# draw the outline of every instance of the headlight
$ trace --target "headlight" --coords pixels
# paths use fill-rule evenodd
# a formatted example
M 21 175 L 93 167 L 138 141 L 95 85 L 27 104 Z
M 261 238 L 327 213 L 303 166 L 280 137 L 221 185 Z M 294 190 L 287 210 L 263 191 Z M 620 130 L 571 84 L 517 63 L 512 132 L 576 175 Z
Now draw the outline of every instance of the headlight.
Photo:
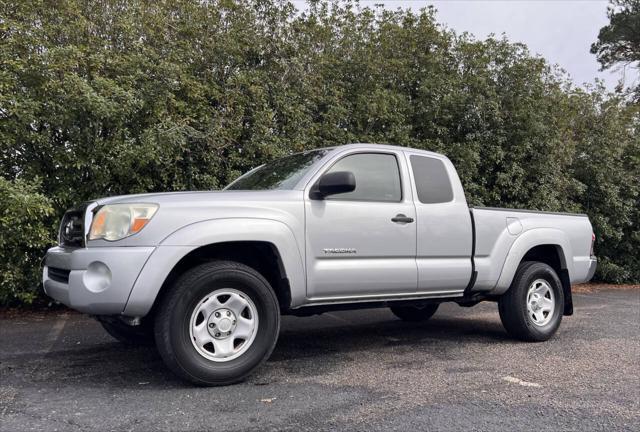
M 154 204 L 113 204 L 100 207 L 93 219 L 89 234 L 89 240 L 104 239 L 110 241 L 118 240 L 132 235 L 140 231 L 151 219 L 158 209 L 158 205 Z

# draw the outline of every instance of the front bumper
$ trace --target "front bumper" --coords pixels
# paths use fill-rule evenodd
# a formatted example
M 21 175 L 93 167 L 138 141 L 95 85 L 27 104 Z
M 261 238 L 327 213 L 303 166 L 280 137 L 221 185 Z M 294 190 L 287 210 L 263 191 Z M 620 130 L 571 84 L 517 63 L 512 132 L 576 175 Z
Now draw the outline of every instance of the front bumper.
M 48 250 L 44 260 L 43 279 L 43 285 L 45 293 L 52 298 L 68 306 L 81 312 L 99 315 L 121 314 L 124 309 L 134 284 L 144 265 L 154 250 L 154 247 L 113 247 L 71 248 L 55 247 Z

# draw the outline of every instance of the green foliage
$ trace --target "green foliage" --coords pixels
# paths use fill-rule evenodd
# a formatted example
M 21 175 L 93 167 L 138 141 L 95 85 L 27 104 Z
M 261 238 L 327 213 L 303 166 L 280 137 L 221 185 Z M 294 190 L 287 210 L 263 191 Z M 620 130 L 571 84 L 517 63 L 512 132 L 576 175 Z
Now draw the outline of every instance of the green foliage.
M 607 69 L 617 65 L 624 67 L 630 66 L 636 69 L 640 68 L 640 0 L 611 0 L 608 12 L 609 24 L 601 29 L 598 36 L 598 41 L 592 44 L 591 53 L 595 54 L 603 69 Z M 635 90 L 636 101 L 640 102 L 640 83 Z
M 598 239 L 596 252 L 600 259 L 597 277 L 602 280 L 619 283 L 640 281 L 640 105 L 624 107 L 619 99 L 601 99 L 600 94 L 583 94 L 573 95 L 576 123 L 573 129 L 576 151 L 572 172 L 573 177 L 582 184 L 580 193 L 573 198 L 580 204 L 580 209 L 589 215 Z
M 30 304 L 38 295 L 36 288 L 41 277 L 40 261 L 43 248 L 51 244 L 53 239 L 50 218 L 54 213 L 50 200 L 38 192 L 39 181 L 28 182 L 23 180 L 9 181 L 0 177 L 0 250 L 0 304 L 4 305 L 19 304 Z
M 398 144 L 443 152 L 457 165 L 471 204 L 588 212 L 598 235 L 597 252 L 604 262 L 598 277 L 614 281 L 640 281 L 638 217 L 639 109 L 597 87 L 585 91 L 574 88 L 564 74 L 528 52 L 525 46 L 494 38 L 481 41 L 445 30 L 436 23 L 434 10 L 410 11 L 361 8 L 352 2 L 311 2 L 309 10 L 299 14 L 287 1 L 177 0 L 124 2 L 119 0 L 0 2 L 0 175 L 16 186 L 15 179 L 42 178 L 39 192 L 50 199 L 58 219 L 67 207 L 100 196 L 139 192 L 219 188 L 250 168 L 271 159 L 305 149 L 360 141 Z M 11 284 L 13 291 L 38 285 L 37 260 L 43 251 L 34 246 L 19 272 L 34 278 Z M 41 219 L 53 239 L 55 230 L 45 211 Z M 4 229 L 2 256 L 12 254 L 4 245 Z M 32 188 L 25 196 L 39 197 Z

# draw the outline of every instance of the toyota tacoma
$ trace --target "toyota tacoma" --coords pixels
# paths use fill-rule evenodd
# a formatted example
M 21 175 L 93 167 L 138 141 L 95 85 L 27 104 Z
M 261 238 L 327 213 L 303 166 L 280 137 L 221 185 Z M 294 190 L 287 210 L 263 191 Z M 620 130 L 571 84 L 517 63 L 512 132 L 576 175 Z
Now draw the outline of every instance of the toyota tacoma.
M 586 215 L 496 208 L 469 207 L 455 168 L 446 156 L 425 151 L 386 145 L 353 144 L 302 152 L 262 165 L 243 175 L 220 191 L 157 193 L 109 197 L 83 203 L 65 214 L 60 226 L 59 245 L 48 250 L 44 262 L 43 283 L 46 294 L 69 307 L 94 316 L 114 338 L 130 344 L 154 343 L 167 366 L 182 378 L 201 385 L 226 385 L 243 379 L 269 357 L 277 342 L 281 314 L 304 316 L 328 311 L 386 306 L 401 320 L 412 322 L 428 320 L 443 301 L 471 306 L 481 301 L 496 301 L 507 334 L 524 341 L 543 341 L 555 334 L 563 316 L 572 314 L 571 284 L 588 281 L 596 271 L 592 227 Z

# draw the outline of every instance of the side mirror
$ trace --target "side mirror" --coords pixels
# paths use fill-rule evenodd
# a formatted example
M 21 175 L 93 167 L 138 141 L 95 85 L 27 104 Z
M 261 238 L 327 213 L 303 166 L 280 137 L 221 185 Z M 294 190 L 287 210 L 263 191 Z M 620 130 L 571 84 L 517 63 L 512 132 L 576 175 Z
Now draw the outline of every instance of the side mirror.
M 356 189 L 356 183 L 354 173 L 347 171 L 338 171 L 336 172 L 326 173 L 318 181 L 312 191 L 311 196 L 312 199 L 322 199 L 327 196 L 344 193 L 351 192 Z

